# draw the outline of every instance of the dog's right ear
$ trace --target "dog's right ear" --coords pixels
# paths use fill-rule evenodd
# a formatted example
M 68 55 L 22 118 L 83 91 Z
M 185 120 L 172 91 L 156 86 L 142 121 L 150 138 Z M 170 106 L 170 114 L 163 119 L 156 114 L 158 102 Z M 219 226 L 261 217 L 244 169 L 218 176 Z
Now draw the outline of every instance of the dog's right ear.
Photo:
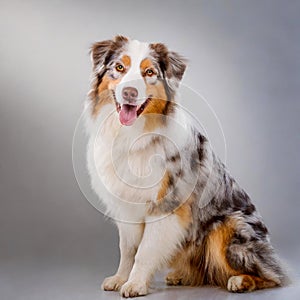
M 100 71 L 102 70 L 104 66 L 108 63 L 111 57 L 116 50 L 124 45 L 128 40 L 126 37 L 118 35 L 112 40 L 108 40 L 97 42 L 92 45 L 90 49 L 91 58 L 93 65 L 93 69 L 99 72 Z
M 96 69 L 98 68 L 96 67 L 104 66 L 105 62 L 105 59 L 110 50 L 111 49 L 114 42 L 113 40 L 107 40 L 103 41 L 97 42 L 93 44 L 90 50 L 91 58 L 93 64 L 93 68 Z

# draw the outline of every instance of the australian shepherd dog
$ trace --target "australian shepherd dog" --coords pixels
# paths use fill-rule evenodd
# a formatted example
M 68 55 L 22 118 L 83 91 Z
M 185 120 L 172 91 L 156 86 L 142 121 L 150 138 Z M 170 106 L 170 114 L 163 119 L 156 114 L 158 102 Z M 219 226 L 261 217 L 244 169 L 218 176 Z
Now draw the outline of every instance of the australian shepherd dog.
M 171 51 L 162 43 L 144 43 L 117 35 L 114 39 L 97 42 L 91 47 L 91 57 L 93 65 L 93 76 L 90 90 L 86 103 L 87 116 L 86 125 L 89 137 L 87 152 L 87 161 L 92 187 L 101 200 L 106 210 L 106 214 L 115 221 L 119 232 L 120 262 L 116 274 L 106 278 L 102 284 L 102 288 L 107 291 L 119 291 L 123 297 L 133 297 L 147 294 L 154 272 L 163 267 L 168 267 L 171 271 L 166 277 L 166 284 L 171 285 L 186 285 L 190 286 L 213 285 L 224 288 L 231 292 L 246 292 L 283 285 L 287 279 L 285 272 L 270 243 L 268 231 L 261 217 L 247 194 L 231 176 L 224 165 L 214 153 L 206 136 L 197 128 L 178 103 L 178 87 L 186 68 L 186 60 L 175 52 Z

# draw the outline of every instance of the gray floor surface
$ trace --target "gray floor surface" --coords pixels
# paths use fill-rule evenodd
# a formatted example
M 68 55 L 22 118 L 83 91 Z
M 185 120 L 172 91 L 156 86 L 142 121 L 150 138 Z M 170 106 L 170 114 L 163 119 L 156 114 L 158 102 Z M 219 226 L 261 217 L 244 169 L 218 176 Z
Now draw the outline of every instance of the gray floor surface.
M 0 277 L 0 300 L 41 300 L 54 300 L 52 299 L 63 300 L 71 299 L 76 300 L 83 299 L 87 300 L 112 299 L 119 299 L 121 298 L 117 292 L 105 292 L 100 290 L 100 284 L 104 277 L 113 273 L 112 267 L 100 261 L 95 264 L 91 259 L 76 261 L 76 258 L 64 258 L 62 262 L 58 259 L 22 259 L 7 260 L 1 262 Z M 245 294 L 233 294 L 218 288 L 210 287 L 169 287 L 164 284 L 163 279 L 163 274 L 161 273 L 156 276 L 154 281 L 151 286 L 150 294 L 141 298 L 148 299 L 237 299 L 298 299 L 300 294 L 300 283 L 297 278 L 290 287 L 271 289 Z M 289 265 L 294 262 L 289 261 Z M 294 263 L 294 267 L 298 264 Z

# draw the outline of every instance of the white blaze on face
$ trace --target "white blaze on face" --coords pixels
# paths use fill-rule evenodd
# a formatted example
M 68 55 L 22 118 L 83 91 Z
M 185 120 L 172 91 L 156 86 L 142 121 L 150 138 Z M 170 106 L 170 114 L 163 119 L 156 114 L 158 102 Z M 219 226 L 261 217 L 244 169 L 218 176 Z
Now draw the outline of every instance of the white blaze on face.
M 129 69 L 120 82 L 116 87 L 116 99 L 121 105 L 125 102 L 122 96 L 122 92 L 123 88 L 130 87 L 137 89 L 138 93 L 138 97 L 136 104 L 141 105 L 147 98 L 146 91 L 146 87 L 143 76 L 142 76 L 140 68 L 141 63 L 144 59 L 148 57 L 150 53 L 149 44 L 140 42 L 136 40 L 131 40 L 128 45 L 127 48 L 123 54 L 130 56 L 131 64 Z
M 141 63 L 144 59 L 148 57 L 150 53 L 149 44 L 134 40 L 130 41 L 123 55 L 127 55 L 130 59 L 130 66 L 127 72 L 116 87 L 115 94 L 116 92 L 116 100 L 120 105 L 119 117 L 120 121 L 123 125 L 129 126 L 133 124 L 137 117 L 139 109 L 147 99 L 148 95 L 146 95 L 146 85 L 143 77 L 141 73 Z M 129 103 L 124 99 L 122 95 L 125 88 L 130 88 L 137 91 L 137 96 L 134 100 Z

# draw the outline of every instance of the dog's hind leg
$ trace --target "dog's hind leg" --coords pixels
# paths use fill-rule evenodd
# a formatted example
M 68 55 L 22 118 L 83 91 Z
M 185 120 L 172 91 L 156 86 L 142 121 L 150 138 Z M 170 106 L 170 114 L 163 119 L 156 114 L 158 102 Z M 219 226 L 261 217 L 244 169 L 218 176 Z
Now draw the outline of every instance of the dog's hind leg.
M 232 292 L 249 292 L 258 289 L 273 287 L 283 285 L 286 277 L 282 269 L 267 236 L 267 230 L 259 218 L 255 219 L 255 223 L 248 222 L 240 215 L 228 216 L 225 221 L 214 228 L 208 235 L 206 241 L 206 276 L 209 283 L 221 286 Z

